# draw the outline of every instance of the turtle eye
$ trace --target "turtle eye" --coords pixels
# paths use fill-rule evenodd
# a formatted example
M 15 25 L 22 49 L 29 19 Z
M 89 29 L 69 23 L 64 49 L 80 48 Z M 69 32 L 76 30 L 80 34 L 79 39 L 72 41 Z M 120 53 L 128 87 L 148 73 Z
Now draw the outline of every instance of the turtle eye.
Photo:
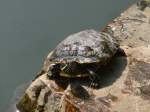
M 59 75 L 60 71 L 61 71 L 60 68 L 60 64 L 51 64 L 49 68 L 48 74 L 49 78 L 50 76 L 51 78 L 56 76 Z
M 54 68 L 55 64 L 51 64 L 49 67 L 49 71 L 50 71 Z
M 55 70 L 53 71 L 60 69 L 60 64 L 51 64 L 49 70 L 51 71 Z

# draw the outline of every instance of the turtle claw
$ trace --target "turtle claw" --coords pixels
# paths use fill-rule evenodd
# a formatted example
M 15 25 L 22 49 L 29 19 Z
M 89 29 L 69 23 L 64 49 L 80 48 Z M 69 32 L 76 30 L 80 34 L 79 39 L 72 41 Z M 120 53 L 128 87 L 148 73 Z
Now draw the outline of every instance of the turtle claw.
M 99 81 L 94 80 L 90 83 L 90 87 L 93 88 L 99 88 L 100 86 L 100 85 Z
M 92 70 L 89 70 L 88 68 L 88 70 L 91 75 L 89 78 L 90 80 L 90 87 L 93 88 L 98 88 L 100 86 L 100 82 L 99 78 L 96 73 Z

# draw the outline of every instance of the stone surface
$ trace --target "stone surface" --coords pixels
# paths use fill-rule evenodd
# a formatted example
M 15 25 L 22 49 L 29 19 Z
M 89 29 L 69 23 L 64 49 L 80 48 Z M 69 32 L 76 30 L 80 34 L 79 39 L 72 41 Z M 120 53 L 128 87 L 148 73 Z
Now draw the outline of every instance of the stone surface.
M 100 85 L 101 83 L 101 88 L 90 88 L 90 80 L 76 80 L 73 86 L 66 86 L 66 80 L 62 78 L 62 82 L 60 83 L 48 79 L 47 74 L 43 71 L 39 73 L 39 75 L 32 83 L 28 88 L 25 93 L 17 104 L 18 109 L 22 112 L 149 112 L 150 110 L 150 29 L 149 31 L 150 25 L 150 8 L 146 7 L 143 11 L 139 9 L 136 5 L 133 5 L 107 26 L 103 31 L 108 33 L 118 40 L 122 48 L 125 52 L 127 56 L 116 56 L 112 59 L 108 65 L 102 68 L 99 72 L 101 80 Z M 46 58 L 43 68 L 47 70 L 50 62 Z

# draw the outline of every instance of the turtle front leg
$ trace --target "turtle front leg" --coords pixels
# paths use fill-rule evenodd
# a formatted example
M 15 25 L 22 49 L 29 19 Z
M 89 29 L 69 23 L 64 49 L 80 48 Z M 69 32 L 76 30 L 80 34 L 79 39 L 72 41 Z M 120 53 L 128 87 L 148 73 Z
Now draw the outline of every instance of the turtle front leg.
M 97 73 L 93 70 L 89 69 L 87 69 L 90 75 L 89 76 L 91 82 L 90 83 L 90 87 L 97 88 L 100 86 L 100 80 Z

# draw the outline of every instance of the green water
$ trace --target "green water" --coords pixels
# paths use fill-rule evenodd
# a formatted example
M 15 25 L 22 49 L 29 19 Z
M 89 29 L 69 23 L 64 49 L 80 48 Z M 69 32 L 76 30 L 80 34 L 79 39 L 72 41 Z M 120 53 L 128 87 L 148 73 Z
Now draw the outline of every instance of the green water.
M 4 112 L 7 109 L 16 87 L 25 82 L 27 82 L 34 78 L 36 74 L 40 69 L 47 54 L 62 40 L 68 35 L 74 32 L 77 32 L 84 29 L 92 28 L 97 30 L 103 27 L 110 21 L 117 16 L 131 4 L 138 0 L 0 0 L 0 77 L 0 112 Z

